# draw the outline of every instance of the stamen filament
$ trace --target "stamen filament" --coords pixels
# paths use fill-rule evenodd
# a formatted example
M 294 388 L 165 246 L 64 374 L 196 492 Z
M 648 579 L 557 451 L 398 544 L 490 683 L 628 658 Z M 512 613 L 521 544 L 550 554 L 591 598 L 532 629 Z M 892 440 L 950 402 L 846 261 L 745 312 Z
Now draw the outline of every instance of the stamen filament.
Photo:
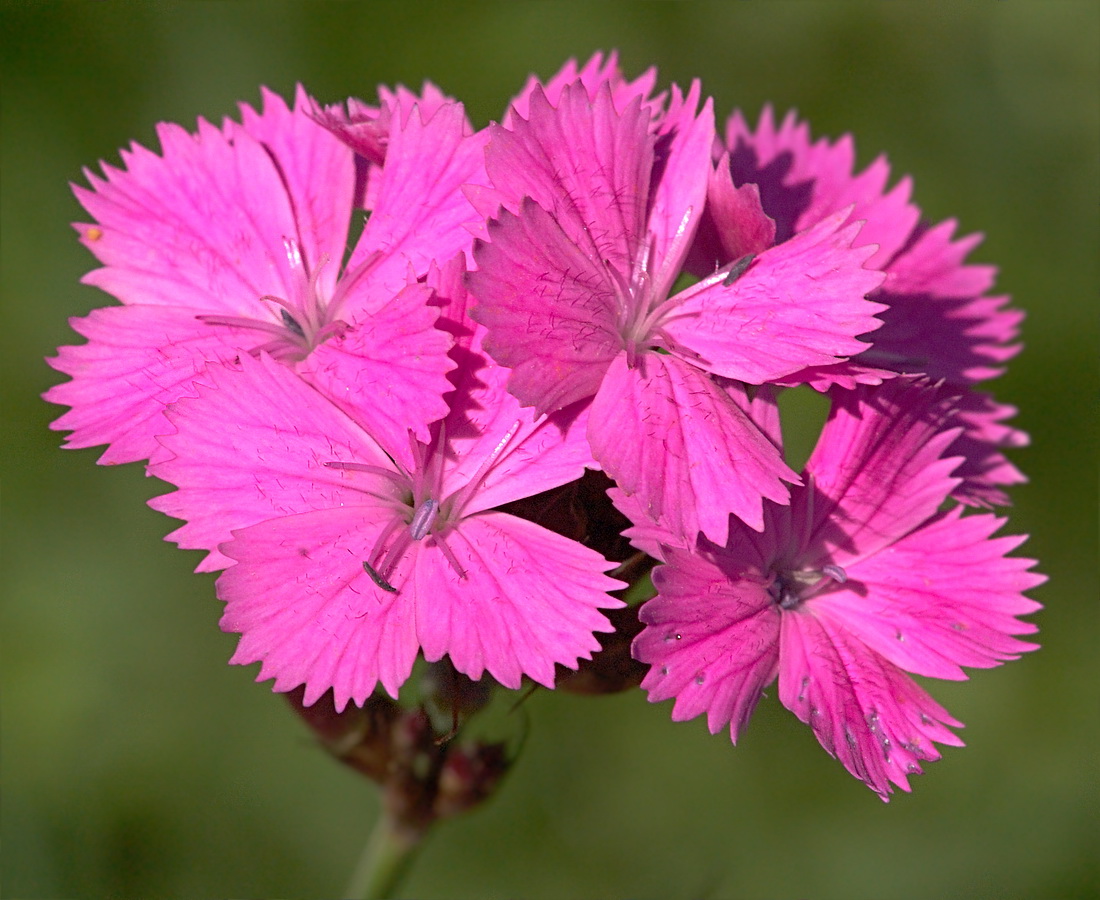
M 481 464 L 471 479 L 461 489 L 451 496 L 450 501 L 448 515 L 451 520 L 457 519 L 461 514 L 464 507 L 487 476 L 493 466 L 501 456 L 505 449 L 522 425 L 522 420 L 517 420 Z

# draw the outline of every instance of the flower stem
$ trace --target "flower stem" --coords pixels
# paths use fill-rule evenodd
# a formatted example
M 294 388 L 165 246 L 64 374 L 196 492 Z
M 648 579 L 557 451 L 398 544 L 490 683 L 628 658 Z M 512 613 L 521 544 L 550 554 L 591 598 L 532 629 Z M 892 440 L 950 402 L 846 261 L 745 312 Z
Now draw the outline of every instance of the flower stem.
M 420 845 L 423 834 L 417 830 L 399 825 L 384 809 L 380 814 L 355 871 L 344 894 L 350 900 L 382 900 L 392 895 L 407 872 Z

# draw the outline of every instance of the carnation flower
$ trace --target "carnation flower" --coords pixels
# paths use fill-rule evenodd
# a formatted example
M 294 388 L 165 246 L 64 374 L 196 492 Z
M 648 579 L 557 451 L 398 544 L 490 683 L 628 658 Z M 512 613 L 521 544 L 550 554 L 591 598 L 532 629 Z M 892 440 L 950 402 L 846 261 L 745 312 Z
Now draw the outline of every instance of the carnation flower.
M 275 678 L 275 690 L 286 691 L 304 684 L 307 706 L 331 687 L 339 710 L 350 700 L 362 704 L 379 682 L 395 697 L 421 649 L 430 662 L 447 654 L 458 670 L 476 680 L 485 672 L 507 687 L 517 688 L 524 675 L 552 687 L 555 663 L 573 667 L 600 646 L 593 632 L 612 629 L 598 609 L 622 605 L 605 592 L 624 586 L 603 574 L 615 565 L 581 544 L 493 508 L 576 479 L 592 461 L 584 438 L 585 412 L 575 408 L 544 418 L 520 407 L 504 388 L 506 374 L 481 353 L 481 334 L 465 317 L 461 259 L 431 277 L 449 299 L 445 313 L 456 338 L 447 417 L 424 425 L 430 439 L 421 442 L 411 432 L 403 462 L 388 455 L 364 425 L 373 398 L 361 393 L 338 407 L 267 354 L 242 355 L 235 366 L 210 366 L 195 397 L 179 400 L 168 412 L 177 433 L 161 438 L 173 456 L 151 467 L 151 473 L 179 487 L 157 505 L 188 522 L 173 536 L 184 545 L 219 551 L 217 564 L 229 567 L 216 584 L 226 607 L 222 628 L 242 634 L 232 663 L 262 662 L 259 679 Z
M 969 460 L 955 496 L 966 503 L 985 505 L 1008 503 L 1003 487 L 1025 479 L 1000 451 L 1027 443 L 1025 434 L 1002 423 L 1016 411 L 969 387 L 1003 373 L 1003 364 L 1020 350 L 1017 340 L 1022 313 L 1009 307 L 1006 296 L 986 296 L 994 281 L 994 267 L 965 263 L 965 257 L 981 239 L 977 234 L 954 240 L 955 221 L 932 226 L 921 220 L 920 210 L 910 201 L 911 183 L 907 176 L 887 190 L 891 167 L 883 156 L 859 173 L 854 172 L 855 149 L 851 135 L 834 142 L 811 139 L 808 125 L 790 112 L 777 127 L 770 107 L 766 107 L 754 132 L 738 111 L 727 122 L 725 144 L 708 186 L 707 209 L 689 260 L 692 269 L 704 275 L 745 255 L 759 253 L 846 209 L 849 220 L 863 223 L 854 245 L 874 248 L 868 264 L 885 272 L 885 281 L 869 297 L 882 305 L 882 326 L 866 337 L 872 344 L 848 360 L 823 366 L 811 366 L 780 379 L 785 385 L 808 383 L 822 391 L 834 385 L 874 384 L 898 374 L 923 374 L 954 386 L 967 410 L 965 436 L 952 450 Z
M 875 328 L 878 306 L 863 299 L 883 278 L 862 265 L 873 250 L 851 248 L 858 225 L 841 226 L 847 213 L 837 214 L 750 261 L 728 267 L 676 295 L 673 290 L 703 210 L 714 135 L 710 101 L 699 112 L 700 92 L 696 83 L 686 98 L 674 87 L 668 109 L 660 112 L 635 89 L 605 81 L 596 91 L 582 80 L 561 88 L 556 105 L 537 85 L 528 93 L 528 119 L 514 113 L 510 127 L 491 127 L 485 162 L 494 189 L 477 200 L 483 212 L 490 200 L 503 206 L 488 226 L 488 240 L 476 243 L 471 288 L 478 302 L 472 316 L 488 327 L 487 351 L 512 372 L 508 387 L 522 402 L 544 413 L 591 398 L 589 438 L 595 458 L 626 493 L 636 494 L 649 517 L 673 521 L 676 529 L 725 541 L 730 511 L 754 528 L 762 528 L 761 498 L 782 502 L 788 496 L 782 480 L 796 480 L 776 451 L 711 376 L 762 384 L 809 366 L 832 363 L 867 347 L 854 336 Z M 713 496 L 723 496 L 729 503 L 715 506 Z
M 482 138 L 471 134 L 459 103 L 436 103 L 429 117 L 407 95 L 398 96 L 389 112 L 386 159 L 370 219 L 345 263 L 356 181 L 352 151 L 312 119 L 313 102 L 299 88 L 294 109 L 266 90 L 262 114 L 242 105 L 242 123 L 227 121 L 221 129 L 201 120 L 194 135 L 175 125 L 159 125 L 161 155 L 135 145 L 122 153 L 124 170 L 104 165 L 105 179 L 86 173 L 91 188 L 73 188 L 96 223 L 77 225 L 83 242 L 103 264 L 84 280 L 114 295 L 124 305 L 96 310 L 71 324 L 89 343 L 61 349 L 51 365 L 73 378 L 46 393 L 47 400 L 73 407 L 52 426 L 71 431 L 69 447 L 109 444 L 100 462 L 117 463 L 153 458 L 161 452 L 155 436 L 171 431 L 162 415 L 165 405 L 192 392 L 192 383 L 209 363 L 231 363 L 242 353 L 268 353 L 341 402 L 350 391 L 369 390 L 377 397 L 370 428 L 377 439 L 407 448 L 408 423 L 392 412 L 416 407 L 437 418 L 445 414 L 449 337 L 433 327 L 438 312 L 427 304 L 429 290 L 419 283 L 434 258 L 448 259 L 471 242 L 465 226 L 477 217 L 459 189 L 482 170 Z
M 960 725 L 906 673 L 949 679 L 965 679 L 964 667 L 990 668 L 1036 647 L 1015 637 L 1037 629 L 1018 618 L 1039 608 L 1021 593 L 1045 580 L 1029 570 L 1033 560 L 1007 556 L 1024 538 L 991 536 L 1005 521 L 988 514 L 961 516 L 961 507 L 939 511 L 959 479 L 951 474 L 960 461 L 944 454 L 956 438 L 949 393 L 928 384 L 901 377 L 880 386 L 834 391 L 832 413 L 788 507 L 768 503 L 762 535 L 733 522 L 726 545 L 643 527 L 639 539 L 665 559 L 652 575 L 658 594 L 639 613 L 646 627 L 634 642 L 635 657 L 652 666 L 642 685 L 653 702 L 674 697 L 673 718 L 680 721 L 705 714 L 712 734 L 727 726 L 735 743 L 766 687 L 778 677 L 780 701 L 812 728 L 822 747 L 886 800 L 894 785 L 909 791 L 909 777 L 940 756 L 935 744 L 961 745 L 950 728 Z M 753 401 L 764 428 L 778 440 L 778 419 L 767 399 Z

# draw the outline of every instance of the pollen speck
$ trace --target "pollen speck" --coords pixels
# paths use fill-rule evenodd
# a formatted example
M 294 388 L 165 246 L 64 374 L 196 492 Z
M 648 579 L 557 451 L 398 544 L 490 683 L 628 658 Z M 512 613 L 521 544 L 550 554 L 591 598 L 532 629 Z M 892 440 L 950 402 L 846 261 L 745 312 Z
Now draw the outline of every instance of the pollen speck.
M 97 241 L 103 237 L 103 230 L 96 226 L 90 226 L 84 233 L 84 237 L 90 241 Z

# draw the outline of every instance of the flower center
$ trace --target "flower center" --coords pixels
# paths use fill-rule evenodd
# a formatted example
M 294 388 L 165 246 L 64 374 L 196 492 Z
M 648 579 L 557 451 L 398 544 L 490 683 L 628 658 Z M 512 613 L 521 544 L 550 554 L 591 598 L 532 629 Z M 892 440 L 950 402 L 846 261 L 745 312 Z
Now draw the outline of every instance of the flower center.
M 285 298 L 272 295 L 263 295 L 260 300 L 277 306 L 279 315 L 277 323 L 268 318 L 204 315 L 197 317 L 208 324 L 247 328 L 268 335 L 269 340 L 252 348 L 249 352 L 254 355 L 264 352 L 283 362 L 297 362 L 305 358 L 314 349 L 330 337 L 343 335 L 349 325 L 334 316 L 338 300 L 328 301 L 322 299 L 318 282 L 319 274 L 327 263 L 327 257 L 322 256 L 314 270 L 309 272 L 296 242 L 289 238 L 283 238 L 292 279 L 290 296 Z
M 847 576 L 843 568 L 834 564 L 828 564 L 817 570 L 803 570 L 781 571 L 774 574 L 772 583 L 768 587 L 768 591 L 774 602 L 783 610 L 795 610 L 807 600 L 820 593 L 832 584 L 844 584 L 847 580 Z

